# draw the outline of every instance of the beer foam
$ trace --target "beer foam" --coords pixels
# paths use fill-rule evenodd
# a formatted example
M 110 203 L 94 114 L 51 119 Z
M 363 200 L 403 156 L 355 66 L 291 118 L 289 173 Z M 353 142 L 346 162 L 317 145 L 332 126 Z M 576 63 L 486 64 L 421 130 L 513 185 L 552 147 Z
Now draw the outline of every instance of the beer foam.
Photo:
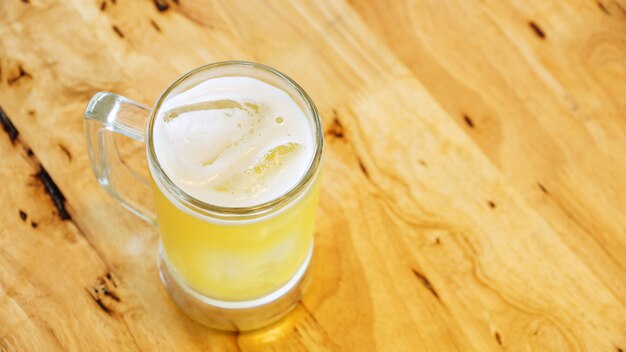
M 302 110 L 286 92 L 265 82 L 249 77 L 221 77 L 207 80 L 163 102 L 153 127 L 153 139 L 156 156 L 163 170 L 175 185 L 191 196 L 206 203 L 226 207 L 249 207 L 276 199 L 291 190 L 305 174 L 312 160 L 314 152 L 314 139 L 311 126 Z

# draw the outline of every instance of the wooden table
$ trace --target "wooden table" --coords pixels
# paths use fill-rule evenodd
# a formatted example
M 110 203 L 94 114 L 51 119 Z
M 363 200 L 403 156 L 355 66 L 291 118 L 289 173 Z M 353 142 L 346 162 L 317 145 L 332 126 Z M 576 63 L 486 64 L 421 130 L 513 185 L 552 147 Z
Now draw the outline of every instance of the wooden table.
M 0 120 L 5 131 L 0 136 L 0 351 L 50 351 L 131 350 L 154 351 L 220 350 L 475 351 L 626 351 L 626 0 L 555 1 L 435 0 L 332 0 L 279 2 L 174 0 L 87 0 L 83 1 L 3 0 L 0 5 Z M 111 90 L 150 105 L 175 77 L 204 63 L 237 58 L 265 63 L 290 75 L 309 92 L 322 114 L 326 130 L 325 172 L 316 232 L 314 283 L 297 309 L 286 319 L 262 331 L 234 334 L 212 331 L 185 317 L 169 299 L 158 278 L 155 264 L 158 232 L 122 208 L 99 187 L 91 171 L 84 136 L 82 110 L 95 91 Z M 125 149 L 130 159 L 143 159 L 141 145 Z

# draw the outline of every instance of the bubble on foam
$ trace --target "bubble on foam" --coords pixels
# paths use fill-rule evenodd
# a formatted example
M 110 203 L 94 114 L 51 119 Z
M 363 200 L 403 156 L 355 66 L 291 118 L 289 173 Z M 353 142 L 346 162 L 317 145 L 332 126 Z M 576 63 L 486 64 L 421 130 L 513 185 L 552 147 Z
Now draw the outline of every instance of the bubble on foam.
M 162 106 L 156 120 L 153 137 L 158 160 L 166 173 L 175 184 L 193 197 L 208 203 L 222 206 L 241 207 L 263 203 L 279 197 L 293 187 L 305 173 L 311 161 L 313 152 L 313 139 L 310 126 L 303 112 L 287 93 L 262 81 L 246 77 L 222 77 L 206 81 L 166 101 Z

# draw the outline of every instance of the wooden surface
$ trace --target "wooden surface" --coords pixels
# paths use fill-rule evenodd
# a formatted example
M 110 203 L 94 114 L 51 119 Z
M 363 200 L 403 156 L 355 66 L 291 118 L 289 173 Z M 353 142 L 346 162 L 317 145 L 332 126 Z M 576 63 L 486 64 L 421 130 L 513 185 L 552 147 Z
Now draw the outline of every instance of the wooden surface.
M 0 134 L 0 351 L 201 350 L 492 351 L 626 351 L 626 1 L 366 0 L 275 1 L 121 0 L 78 1 L 4 0 L 0 2 L 0 92 L 1 120 L 5 133 Z M 288 74 L 307 90 L 320 109 L 326 129 L 327 145 L 313 269 L 315 282 L 298 308 L 282 322 L 257 332 L 236 334 L 214 332 L 197 324 L 178 311 L 159 282 L 155 263 L 158 232 L 117 205 L 98 185 L 90 169 L 83 131 L 82 111 L 90 97 L 99 90 L 114 91 L 149 105 L 179 75 L 202 64 L 231 58 L 266 63 Z M 141 145 L 125 150 L 136 161 L 142 158 Z

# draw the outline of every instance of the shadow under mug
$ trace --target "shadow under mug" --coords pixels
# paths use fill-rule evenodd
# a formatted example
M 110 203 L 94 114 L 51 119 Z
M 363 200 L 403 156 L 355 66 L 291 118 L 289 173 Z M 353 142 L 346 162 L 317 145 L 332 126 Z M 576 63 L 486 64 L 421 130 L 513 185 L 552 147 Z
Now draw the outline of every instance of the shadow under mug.
M 323 148 L 323 129 L 316 107 L 301 87 L 285 75 L 269 67 L 251 62 L 229 61 L 210 64 L 193 70 L 174 81 L 161 95 L 152 110 L 114 93 L 102 92 L 95 94 L 85 110 L 86 134 L 93 169 L 99 183 L 122 205 L 141 218 L 159 228 L 160 240 L 158 263 L 161 280 L 171 297 L 180 308 L 195 320 L 216 329 L 235 331 L 256 329 L 276 321 L 287 314 L 299 301 L 308 281 L 307 273 L 313 250 L 313 228 L 319 193 L 319 178 Z M 274 86 L 287 93 L 302 110 L 313 134 L 314 155 L 304 176 L 282 196 L 267 202 L 248 207 L 222 207 L 204 202 L 189 195 L 175 185 L 161 167 L 152 139 L 154 124 L 163 102 L 209 79 L 230 76 L 242 76 L 254 78 Z M 145 144 L 147 161 L 151 178 L 146 179 L 128 167 L 120 156 L 114 137 L 115 132 Z M 154 210 L 142 200 L 149 191 L 154 199 Z

